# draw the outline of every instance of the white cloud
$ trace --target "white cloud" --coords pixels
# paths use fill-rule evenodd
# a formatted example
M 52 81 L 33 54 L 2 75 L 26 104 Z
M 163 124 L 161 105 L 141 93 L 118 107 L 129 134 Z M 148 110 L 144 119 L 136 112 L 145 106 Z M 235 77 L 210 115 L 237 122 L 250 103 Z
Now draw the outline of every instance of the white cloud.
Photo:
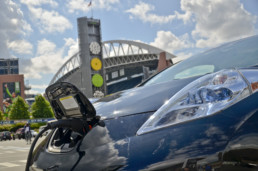
M 14 41 L 8 43 L 8 48 L 19 54 L 32 54 L 32 51 L 33 47 L 31 43 L 25 40 L 18 40 Z
M 67 60 L 75 54 L 78 53 L 79 49 L 78 44 L 78 40 L 79 39 L 75 40 L 71 38 L 67 38 L 63 39 L 65 40 L 65 46 L 69 48 L 68 51 L 67 56 L 64 58 L 67 59 Z
M 21 10 L 17 4 L 10 0 L 1 0 L 0 3 L 0 53 L 0 58 L 7 58 L 12 56 L 11 51 L 13 49 L 8 49 L 8 46 L 9 42 L 14 42 L 21 39 L 22 36 L 26 36 L 27 32 L 32 32 L 31 26 L 24 20 L 22 11 Z
M 36 84 L 30 84 L 31 89 L 30 90 L 26 90 L 25 93 L 26 94 L 33 94 L 37 95 L 40 94 L 44 94 L 45 90 L 48 86 L 49 85 L 44 84 L 40 85 Z
M 55 52 L 56 46 L 53 42 L 52 42 L 48 40 L 44 39 L 40 41 L 38 41 L 37 56 L 38 54 L 38 56 L 47 54 L 51 54 L 51 53 Z
M 69 0 L 67 6 L 69 9 L 68 11 L 71 13 L 72 13 L 78 10 L 82 11 L 87 12 L 91 9 L 90 8 L 88 5 L 90 3 L 84 0 Z
M 32 84 L 30 85 L 32 89 L 40 89 L 45 90 L 48 86 L 49 85 L 43 84 L 44 85 L 40 84 L 41 85 L 34 84 Z
M 57 7 L 58 5 L 58 3 L 56 1 L 52 0 L 21 0 L 21 3 L 26 4 L 31 14 L 32 19 L 34 20 L 42 33 L 46 32 L 50 33 L 55 32 L 63 32 L 67 29 L 68 29 L 72 28 L 72 24 L 70 23 L 68 19 L 61 15 L 56 11 L 49 11 L 42 8 L 39 8 L 43 5 L 49 5 L 52 7 Z M 25 25 L 25 28 L 30 29 L 30 28 Z
M 28 33 L 32 32 L 33 30 L 32 31 L 31 25 L 24 21 L 23 24 L 23 29 Z
M 188 34 L 185 34 L 179 37 L 178 37 L 171 32 L 169 31 L 159 31 L 157 32 L 157 36 L 154 41 L 149 44 L 152 45 L 156 47 L 158 47 L 171 53 L 173 53 L 178 50 L 185 49 L 183 48 L 188 48 L 192 47 L 192 45 L 190 41 L 189 42 L 189 38 Z
M 40 91 L 32 89 L 30 90 L 25 90 L 25 94 L 32 94 L 36 95 L 41 94 L 43 95 L 44 94 L 44 90 Z
M 184 21 L 184 24 L 186 24 L 190 19 L 192 15 L 193 14 L 189 11 L 186 11 L 185 14 L 180 14 L 179 12 L 175 11 L 175 16 L 176 14 L 177 19 L 180 19 Z
M 109 10 L 114 9 L 114 5 L 120 2 L 118 1 L 120 0 L 96 0 L 92 1 L 86 0 L 68 0 L 66 5 L 69 10 L 67 10 L 71 13 L 78 11 L 82 11 L 86 12 L 90 11 L 90 8 L 97 9 L 102 9 Z M 89 6 L 89 4 L 91 1 L 91 6 Z
M 38 41 L 36 57 L 32 58 L 28 61 L 24 62 L 22 62 L 23 66 L 22 65 L 23 69 L 22 71 L 25 75 L 26 80 L 27 79 L 32 78 L 38 79 L 42 78 L 41 74 L 47 74 L 52 73 L 50 74 L 56 73 L 56 72 L 62 65 L 62 64 L 66 61 L 62 58 L 64 49 L 62 48 L 58 49 L 54 43 L 48 40 L 44 39 L 40 41 Z
M 211 47 L 227 41 L 230 41 L 249 36 L 254 34 L 255 30 L 254 25 L 256 18 L 246 11 L 242 5 L 239 0 L 226 0 L 228 1 L 220 0 L 181 0 L 181 8 L 186 14 L 178 14 L 178 18 L 184 20 L 184 22 L 188 21 L 191 17 L 196 22 L 195 28 L 192 32 L 192 36 L 196 41 L 196 46 L 200 48 L 207 47 Z
M 32 6 L 28 6 L 28 8 L 31 14 L 33 20 L 35 21 L 39 28 L 42 33 L 49 32 L 47 33 L 59 32 L 63 33 L 65 30 L 73 28 L 72 27 L 72 25 L 68 19 L 61 15 L 56 11 L 50 11 L 40 8 L 36 8 Z
M 45 39 L 44 39 L 38 42 L 38 49 L 37 54 L 39 55 L 31 59 L 33 65 L 32 68 L 36 70 L 35 71 L 39 72 L 44 73 L 55 73 L 64 62 L 64 61 L 62 58 L 63 53 L 63 49 L 57 49 L 55 44 Z
M 128 13 L 130 13 L 130 19 L 137 18 L 143 21 L 144 22 L 149 22 L 153 24 L 163 24 L 171 22 L 176 18 L 176 15 L 161 16 L 151 13 L 151 12 L 155 10 L 155 7 L 152 5 L 143 2 L 139 2 L 141 3 L 135 5 L 134 8 L 132 8 L 128 10 L 125 11 Z
M 52 6 L 53 7 L 59 6 L 58 5 L 58 3 L 52 0 L 21 0 L 21 3 L 25 4 L 29 6 L 40 6 L 44 4 L 48 4 Z
M 66 61 L 73 55 L 78 52 L 78 40 L 79 39 L 75 40 L 71 38 L 65 38 L 65 43 L 63 47 L 59 48 L 57 48 L 56 44 L 46 39 L 43 39 L 39 41 L 38 40 L 36 56 L 30 59 L 22 59 L 20 60 L 21 72 L 22 73 L 24 74 L 26 79 L 41 79 L 43 74 L 55 74 Z M 32 88 L 40 89 L 40 86 L 35 85 Z M 65 51 L 67 48 L 67 54 L 65 57 Z M 44 89 L 45 85 L 42 85 L 41 89 L 42 88 Z

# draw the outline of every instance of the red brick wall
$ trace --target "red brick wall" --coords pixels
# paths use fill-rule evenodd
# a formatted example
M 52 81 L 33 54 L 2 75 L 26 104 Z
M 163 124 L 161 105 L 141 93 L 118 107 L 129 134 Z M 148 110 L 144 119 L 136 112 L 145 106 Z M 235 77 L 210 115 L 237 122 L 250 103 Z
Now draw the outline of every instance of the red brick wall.
M 2 111 L 3 109 L 3 83 L 16 82 L 20 82 L 21 88 L 20 86 L 21 90 L 21 97 L 25 98 L 24 89 L 25 91 L 24 82 L 24 75 L 12 74 L 8 75 L 0 75 L 0 106 Z
M 166 53 L 165 52 L 161 52 L 159 58 L 158 66 L 157 71 L 159 72 L 170 66 L 170 62 L 167 60 L 166 59 Z

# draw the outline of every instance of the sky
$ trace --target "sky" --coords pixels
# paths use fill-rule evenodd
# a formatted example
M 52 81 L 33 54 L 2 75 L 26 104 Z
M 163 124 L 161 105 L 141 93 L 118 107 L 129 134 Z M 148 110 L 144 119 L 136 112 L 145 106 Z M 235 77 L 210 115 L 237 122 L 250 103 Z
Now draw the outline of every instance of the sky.
M 56 72 L 70 57 L 78 51 L 78 43 L 77 18 L 82 17 L 101 19 L 102 41 L 113 40 L 129 40 L 138 41 L 158 47 L 171 53 L 179 57 L 175 60 L 183 60 L 193 55 L 227 42 L 258 34 L 258 0 L 143 0 L 139 1 L 135 0 L 33 0 L 0 0 L 0 58 L 19 58 L 19 62 L 20 74 L 24 74 L 26 84 L 28 84 L 33 88 L 27 93 L 43 93 Z

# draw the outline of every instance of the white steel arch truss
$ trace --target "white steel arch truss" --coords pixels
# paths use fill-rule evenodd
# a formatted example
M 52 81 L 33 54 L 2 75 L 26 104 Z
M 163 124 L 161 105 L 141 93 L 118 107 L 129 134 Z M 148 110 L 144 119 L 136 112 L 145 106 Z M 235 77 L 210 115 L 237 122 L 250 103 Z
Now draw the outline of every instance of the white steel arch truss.
M 166 55 L 167 59 L 170 59 L 175 57 L 176 56 L 172 54 L 161 49 L 144 43 L 140 42 L 125 40 L 111 40 L 109 41 L 105 41 L 102 43 L 103 51 L 103 57 L 106 58 L 120 56 L 125 56 L 145 54 L 155 54 L 159 55 L 162 52 L 166 52 Z
M 50 83 L 50 85 L 54 83 L 60 79 L 62 77 L 75 69 L 80 67 L 81 63 L 79 55 L 79 53 L 77 53 L 73 55 L 70 59 L 65 62 L 57 72 L 52 79 Z

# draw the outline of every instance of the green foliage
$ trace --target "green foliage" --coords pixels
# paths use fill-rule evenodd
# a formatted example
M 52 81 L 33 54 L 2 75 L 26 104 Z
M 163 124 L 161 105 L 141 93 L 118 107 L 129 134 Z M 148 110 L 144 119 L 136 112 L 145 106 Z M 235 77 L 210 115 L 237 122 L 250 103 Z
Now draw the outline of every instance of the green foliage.
M 16 127 L 18 128 L 16 129 L 24 127 L 26 123 L 22 122 L 24 123 L 17 123 L 13 124 L 15 128 Z
M 4 118 L 3 113 L 0 109 L 0 120 L 1 122 Z
M 14 123 L 16 124 L 12 124 L 0 125 L 0 132 L 3 131 L 17 132 L 16 131 L 17 129 L 22 128 L 23 128 L 26 123 Z M 40 123 L 31 123 L 30 126 L 32 130 L 38 130 L 40 126 L 46 125 L 46 123 L 44 122 Z
M 12 119 L 28 119 L 30 118 L 28 108 L 29 110 L 29 105 L 26 103 L 25 102 L 23 98 L 19 96 L 14 100 L 10 113 L 9 118 Z
M 11 124 L 7 124 L 5 125 L 1 125 L 0 128 L 0 132 L 5 131 L 10 131 L 12 127 L 12 125 Z
M 39 129 L 40 126 L 46 125 L 46 123 L 44 122 L 40 123 L 31 123 L 30 126 L 32 130 Z
M 50 118 L 54 117 L 54 115 L 51 107 L 49 103 L 42 95 L 38 95 L 37 97 L 36 95 L 35 101 L 32 105 L 31 109 L 32 113 L 32 116 L 35 118 Z
M 13 124 L 9 131 L 14 132 L 16 132 L 17 129 L 22 128 L 24 127 L 26 123 L 16 123 L 14 124 Z

